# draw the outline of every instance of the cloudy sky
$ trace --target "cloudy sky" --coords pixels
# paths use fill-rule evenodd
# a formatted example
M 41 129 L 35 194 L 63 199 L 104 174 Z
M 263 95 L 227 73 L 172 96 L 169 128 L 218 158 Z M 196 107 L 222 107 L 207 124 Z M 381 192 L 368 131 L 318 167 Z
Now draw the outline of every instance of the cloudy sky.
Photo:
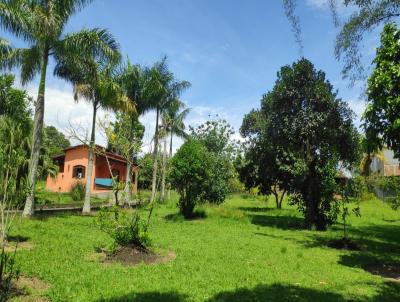
M 119 41 L 123 55 L 128 57 L 135 63 L 150 65 L 166 54 L 171 69 L 178 79 L 191 81 L 192 87 L 181 96 L 191 110 L 186 124 L 197 125 L 217 114 L 226 119 L 238 130 L 244 114 L 259 106 L 261 95 L 271 89 L 276 79 L 276 74 L 280 67 L 299 59 L 299 52 L 280 0 L 271 1 L 259 0 L 242 1 L 216 0 L 97 0 L 71 19 L 66 32 L 76 31 L 84 27 L 88 28 L 99 27 L 107 28 Z M 349 88 L 347 81 L 342 80 L 340 72 L 341 66 L 333 55 L 334 40 L 338 30 L 334 27 L 329 9 L 325 0 L 303 0 L 299 2 L 298 13 L 301 23 L 305 57 L 311 60 L 317 68 L 325 71 L 328 78 L 339 91 L 339 95 L 348 102 L 358 116 L 363 111 L 364 102 L 360 95 L 360 88 Z M 71 85 L 53 77 L 49 72 L 46 96 L 45 123 L 65 130 L 71 124 L 78 124 L 84 127 L 90 127 L 92 108 L 84 102 L 78 104 L 74 103 Z M 154 128 L 154 113 L 150 113 L 141 118 L 146 128 L 144 150 L 148 147 Z M 379 36 L 373 33 L 366 39 L 365 46 L 366 62 L 371 62 Z M 31 96 L 36 97 L 37 80 L 25 87 Z M 19 42 L 3 32 L 4 37 L 10 38 L 15 46 L 24 46 Z M 339 7 L 340 16 L 349 15 L 349 10 Z M 99 133 L 97 137 L 99 144 L 105 144 L 104 138 Z

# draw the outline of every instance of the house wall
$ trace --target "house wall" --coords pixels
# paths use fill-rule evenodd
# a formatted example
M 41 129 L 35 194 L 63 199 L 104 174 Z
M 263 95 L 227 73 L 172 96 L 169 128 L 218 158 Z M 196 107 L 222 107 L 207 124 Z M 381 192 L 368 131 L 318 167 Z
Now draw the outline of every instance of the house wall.
M 72 185 L 78 181 L 86 182 L 88 159 L 88 149 L 82 146 L 82 147 L 73 148 L 66 151 L 64 165 L 64 172 L 59 172 L 57 176 L 53 178 L 49 175 L 46 182 L 46 189 L 55 192 L 70 192 Z M 92 175 L 92 185 L 91 192 L 97 194 L 111 192 L 111 190 L 100 188 L 95 185 L 95 178 L 111 178 L 106 159 L 103 157 L 95 156 L 94 163 L 94 167 Z M 125 181 L 126 177 L 126 164 L 118 161 L 114 161 L 110 159 L 111 168 L 114 170 L 118 170 L 120 174 L 120 181 Z M 85 177 L 80 180 L 73 177 L 73 167 L 78 165 L 85 166 Z M 135 194 L 137 191 L 138 167 L 134 167 L 134 180 L 132 190 Z
M 47 177 L 46 185 L 46 189 L 57 192 L 70 192 L 72 185 L 78 181 L 82 181 L 85 182 L 87 173 L 88 155 L 88 150 L 82 147 L 67 150 L 65 155 L 64 168 L 64 172 L 59 172 L 55 179 L 50 176 Z M 85 178 L 80 180 L 72 177 L 73 167 L 78 165 L 85 166 Z
M 383 161 L 380 159 L 376 157 L 373 158 L 370 166 L 371 172 L 373 172 L 383 176 L 400 176 L 400 163 L 398 159 L 394 158 L 394 154 L 392 150 L 384 149 L 383 153 L 385 160 Z

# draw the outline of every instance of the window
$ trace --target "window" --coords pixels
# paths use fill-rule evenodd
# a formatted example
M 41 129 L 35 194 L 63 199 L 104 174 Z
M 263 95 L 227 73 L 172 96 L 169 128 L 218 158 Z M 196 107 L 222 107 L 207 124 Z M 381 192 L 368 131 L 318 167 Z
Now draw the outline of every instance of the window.
M 75 178 L 81 179 L 85 178 L 85 167 L 80 165 L 76 165 L 78 166 L 74 166 L 72 172 L 72 177 Z
M 116 169 L 113 169 L 112 172 L 112 176 L 115 177 L 117 182 L 121 181 L 120 180 L 120 171 Z M 111 179 L 111 174 L 110 177 Z

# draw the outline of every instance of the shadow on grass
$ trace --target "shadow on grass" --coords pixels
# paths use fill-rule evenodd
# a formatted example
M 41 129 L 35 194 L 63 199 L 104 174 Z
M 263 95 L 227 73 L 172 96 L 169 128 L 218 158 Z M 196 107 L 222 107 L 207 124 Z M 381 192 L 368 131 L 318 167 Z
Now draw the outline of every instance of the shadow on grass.
M 27 242 L 30 238 L 25 236 L 19 235 L 8 235 L 7 237 L 7 241 L 10 242 L 19 242 L 17 243 Z
M 259 213 L 268 212 L 274 210 L 273 208 L 263 207 L 238 207 L 238 209 L 246 212 L 254 212 Z
M 100 302 L 153 302 L 183 302 L 186 300 L 186 296 L 180 294 L 175 292 L 168 292 L 164 293 L 156 292 L 147 292 L 145 293 L 133 293 L 121 296 L 109 298 L 110 299 L 101 299 L 97 301 Z
M 278 228 L 284 230 L 303 229 L 304 223 L 304 222 L 303 218 L 292 216 L 288 216 L 284 215 L 280 216 L 258 215 L 249 215 L 251 223 L 255 225 L 267 227 L 271 227 Z
M 289 285 L 274 284 L 270 285 L 259 285 L 252 289 L 244 288 L 238 289 L 234 291 L 228 291 L 219 293 L 206 302 L 244 302 L 263 301 L 267 302 L 284 301 L 321 301 L 328 302 L 346 301 L 341 295 L 334 293 L 320 291 Z
M 192 217 L 188 218 L 184 218 L 181 213 L 174 213 L 166 215 L 164 218 L 165 219 L 169 221 L 178 222 L 186 221 L 199 220 L 207 218 L 207 215 L 205 211 L 201 210 L 198 210 L 193 213 Z
M 251 289 L 244 288 L 233 291 L 228 291 L 219 293 L 206 302 L 244 302 L 263 301 L 268 302 L 291 301 L 304 302 L 309 301 L 338 302 L 342 301 L 365 302 L 376 302 L 381 301 L 385 302 L 394 301 L 399 301 L 400 297 L 399 285 L 394 283 L 386 283 L 378 290 L 378 294 L 372 298 L 355 296 L 345 297 L 337 293 L 312 289 L 291 285 L 274 284 L 270 285 L 259 285 Z

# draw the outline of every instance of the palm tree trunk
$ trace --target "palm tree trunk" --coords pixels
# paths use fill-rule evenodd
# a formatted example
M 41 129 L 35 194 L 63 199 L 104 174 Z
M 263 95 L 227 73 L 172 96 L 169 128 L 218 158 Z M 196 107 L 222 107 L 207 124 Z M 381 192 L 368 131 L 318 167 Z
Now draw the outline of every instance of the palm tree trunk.
M 46 46 L 43 55 L 41 65 L 41 70 L 39 87 L 38 92 L 37 101 L 35 106 L 34 125 L 33 131 L 32 146 L 29 169 L 28 177 L 29 185 L 29 189 L 24 208 L 23 213 L 23 217 L 31 217 L 34 213 L 34 209 L 35 189 L 38 171 L 38 164 L 40 155 L 40 151 L 42 143 L 42 135 L 44 119 L 45 99 L 45 94 L 46 78 L 48 61 L 49 51 Z
M 162 175 L 161 190 L 161 201 L 164 202 L 165 200 L 165 192 L 166 178 L 166 174 L 167 156 L 167 140 L 168 139 L 164 138 L 163 157 Z
M 173 133 L 171 130 L 170 137 L 170 142 L 169 159 L 173 158 L 172 157 L 172 152 L 173 148 L 172 150 L 173 137 Z M 171 196 L 171 185 L 172 184 L 168 183 L 168 200 L 170 200 Z
M 160 111 L 159 107 L 157 107 L 156 114 L 156 124 L 154 141 L 153 160 L 153 167 L 152 186 L 152 192 L 150 201 L 151 203 L 155 200 L 157 188 L 157 175 L 158 161 L 157 163 L 158 155 L 158 133 L 159 115 L 159 111 Z
M 86 213 L 84 214 L 90 213 L 91 209 L 91 200 L 90 202 L 91 195 L 92 179 L 94 160 L 95 137 L 96 116 L 97 112 L 97 101 L 93 102 L 93 114 L 92 123 L 91 136 L 89 150 L 88 166 L 87 170 L 86 181 L 86 187 L 84 204 L 83 206 L 82 213 Z

